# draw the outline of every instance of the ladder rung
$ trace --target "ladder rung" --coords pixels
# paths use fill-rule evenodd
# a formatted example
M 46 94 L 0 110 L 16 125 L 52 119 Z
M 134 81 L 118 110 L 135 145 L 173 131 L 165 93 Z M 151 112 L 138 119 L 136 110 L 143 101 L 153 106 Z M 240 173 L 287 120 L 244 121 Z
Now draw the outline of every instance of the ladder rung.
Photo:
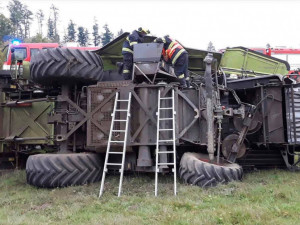
M 172 107 L 169 107 L 165 108 L 160 108 L 160 110 L 167 110 L 174 109 Z
M 115 120 L 113 121 L 122 122 L 126 122 L 128 120 Z
M 174 153 L 174 151 L 158 151 L 159 154 L 163 153 L 166 154 L 170 153 Z
M 160 100 L 165 100 L 174 99 L 171 97 L 162 97 L 164 98 L 160 98 Z
M 106 165 L 111 165 L 114 166 L 112 165 L 117 166 L 122 166 L 122 164 L 120 163 L 106 163 Z
M 109 154 L 123 154 L 123 152 L 109 152 Z
M 161 118 L 158 120 L 173 120 L 173 118 Z
M 173 142 L 175 140 L 171 139 L 169 140 L 158 140 L 158 142 Z
M 174 165 L 176 163 L 157 163 L 157 165 Z
M 159 131 L 173 131 L 173 129 L 159 129 Z
M 128 100 L 116 100 L 119 102 L 128 102 L 130 100 L 126 99 Z
M 109 142 L 116 143 L 124 143 L 124 141 L 111 141 Z
M 112 132 L 125 132 L 125 130 L 112 130 Z
M 129 110 L 125 109 L 117 109 L 114 111 L 123 112 L 127 112 Z

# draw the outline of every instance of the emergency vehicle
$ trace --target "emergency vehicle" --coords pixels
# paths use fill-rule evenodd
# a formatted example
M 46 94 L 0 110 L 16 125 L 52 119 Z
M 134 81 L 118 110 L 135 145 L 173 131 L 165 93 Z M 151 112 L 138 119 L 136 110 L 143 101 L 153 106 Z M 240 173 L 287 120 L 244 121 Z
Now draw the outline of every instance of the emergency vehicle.
M 19 59 L 19 60 L 26 61 L 30 62 L 32 56 L 42 49 L 56 48 L 60 47 L 64 48 L 68 48 L 84 50 L 88 51 L 92 50 L 96 50 L 100 48 L 96 47 L 78 47 L 76 43 L 67 43 L 66 45 L 62 46 L 60 44 L 56 43 L 22 43 L 18 41 L 14 40 L 12 43 L 8 45 L 8 49 L 7 53 L 6 58 L 3 64 L 3 70 L 10 70 L 10 66 L 12 63 L 12 58 L 11 60 L 12 55 L 12 51 L 10 50 L 14 49 L 14 51 L 15 57 Z

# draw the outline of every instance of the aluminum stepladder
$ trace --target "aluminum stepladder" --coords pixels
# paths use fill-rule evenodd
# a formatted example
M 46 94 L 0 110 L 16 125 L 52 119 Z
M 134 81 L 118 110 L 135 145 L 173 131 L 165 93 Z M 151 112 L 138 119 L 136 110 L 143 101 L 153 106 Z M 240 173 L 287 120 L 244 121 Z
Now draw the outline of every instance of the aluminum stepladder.
M 173 166 L 173 170 L 172 171 L 174 175 L 174 195 L 178 194 L 177 193 L 176 178 L 176 150 L 175 117 L 176 113 L 175 109 L 174 90 L 173 88 L 172 91 L 172 97 L 161 97 L 161 92 L 159 89 L 158 94 L 158 110 L 156 114 L 157 116 L 157 130 L 156 151 L 156 156 L 155 177 L 155 196 L 157 196 L 158 188 L 158 180 L 159 166 L 169 165 Z M 173 154 L 173 162 L 164 163 L 160 163 L 159 160 L 159 154 Z M 159 148 L 161 144 L 169 144 L 172 143 L 173 147 L 173 151 L 160 151 Z M 172 133 L 172 138 L 167 140 L 161 140 L 160 137 L 160 133 L 162 132 L 166 133 L 171 131 Z M 162 121 L 172 121 L 172 127 L 170 128 L 160 128 L 160 122 Z M 167 117 L 163 118 L 161 118 L 161 111 L 166 111 L 167 112 L 171 110 L 172 112 L 172 116 L 168 118 Z M 161 107 L 161 101 L 171 101 L 171 107 Z
M 113 113 L 111 114 L 112 118 L 111 125 L 108 142 L 106 154 L 103 171 L 99 195 L 99 199 L 101 197 L 103 193 L 106 173 L 108 172 L 107 166 L 111 165 L 112 166 L 120 166 L 120 179 L 119 184 L 118 197 L 122 196 L 121 195 L 123 178 L 124 172 L 124 168 L 127 142 L 128 130 L 129 119 L 130 115 L 131 97 L 131 92 L 129 92 L 129 94 L 128 99 L 120 99 L 119 96 L 119 92 L 116 92 L 116 95 L 114 104 Z M 114 154 L 123 156 L 122 157 L 122 162 L 120 163 L 110 163 L 108 162 L 109 158 L 109 156 Z M 118 143 L 123 144 L 123 147 L 121 152 L 117 151 L 111 151 L 111 144 L 113 143 Z M 112 140 L 113 133 L 124 133 L 124 140 Z M 121 123 L 125 122 L 125 129 L 123 130 L 120 129 L 118 130 L 115 129 L 115 122 L 121 122 Z M 116 119 L 116 113 L 118 112 L 125 112 L 126 114 L 126 119 Z M 118 108 L 118 103 L 122 103 L 127 103 L 127 108 L 125 109 Z

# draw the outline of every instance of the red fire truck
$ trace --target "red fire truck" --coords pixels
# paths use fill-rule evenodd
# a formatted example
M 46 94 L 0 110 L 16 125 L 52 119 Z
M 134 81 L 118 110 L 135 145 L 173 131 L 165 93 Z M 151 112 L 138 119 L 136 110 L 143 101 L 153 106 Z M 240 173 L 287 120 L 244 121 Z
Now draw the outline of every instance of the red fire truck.
M 11 49 L 14 49 L 14 53 L 16 57 L 16 58 L 21 59 L 24 61 L 28 61 L 29 62 L 32 56 L 42 49 L 56 48 L 60 47 L 65 48 L 69 48 L 85 50 L 95 50 L 99 48 L 95 47 L 77 47 L 76 45 L 68 44 L 64 46 L 61 46 L 57 43 L 19 43 L 18 41 L 14 41 L 9 45 L 5 62 L 3 64 L 3 70 L 10 70 L 11 60 Z

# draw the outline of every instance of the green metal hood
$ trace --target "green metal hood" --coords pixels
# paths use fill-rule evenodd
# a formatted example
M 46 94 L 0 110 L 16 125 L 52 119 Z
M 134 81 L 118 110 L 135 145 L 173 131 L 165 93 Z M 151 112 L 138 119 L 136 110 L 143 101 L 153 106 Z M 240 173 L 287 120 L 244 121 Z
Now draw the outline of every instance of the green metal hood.
M 104 71 L 117 69 L 116 64 L 118 62 L 122 62 L 123 58 L 122 53 L 121 55 L 123 43 L 126 39 L 130 32 L 126 32 L 121 35 L 106 45 L 99 49 L 95 51 L 94 52 L 99 55 L 102 58 L 104 67 Z M 205 69 L 205 64 L 203 61 L 206 56 L 208 53 L 208 51 L 190 48 L 184 47 L 188 52 L 189 54 L 189 70 L 193 71 L 197 73 L 199 72 L 203 72 Z M 213 54 L 218 63 L 217 62 L 218 66 L 221 60 L 222 54 L 220 53 L 214 52 Z M 153 36 L 147 36 L 144 38 L 144 42 L 147 43 L 153 42 L 153 40 L 157 37 Z
M 249 49 L 244 47 L 235 47 L 233 48 L 227 48 L 222 57 L 220 66 L 226 74 L 235 74 L 239 76 L 253 76 L 270 75 L 274 74 L 279 75 L 286 75 L 290 69 L 290 65 L 286 61 L 265 55 L 255 51 Z

